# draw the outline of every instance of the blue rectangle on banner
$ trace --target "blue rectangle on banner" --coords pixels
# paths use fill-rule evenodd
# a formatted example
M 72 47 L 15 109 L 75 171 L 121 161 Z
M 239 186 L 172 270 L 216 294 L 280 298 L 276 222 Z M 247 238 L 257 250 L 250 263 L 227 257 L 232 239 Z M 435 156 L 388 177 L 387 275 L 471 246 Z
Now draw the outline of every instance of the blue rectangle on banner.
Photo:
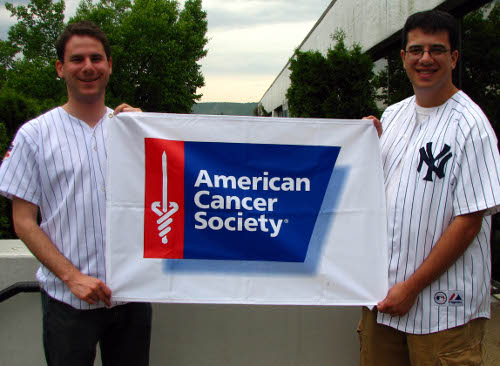
M 312 233 L 341 147 L 290 145 L 191 142 L 185 142 L 184 190 L 185 206 L 183 259 L 194 259 L 296 262 L 304 262 Z

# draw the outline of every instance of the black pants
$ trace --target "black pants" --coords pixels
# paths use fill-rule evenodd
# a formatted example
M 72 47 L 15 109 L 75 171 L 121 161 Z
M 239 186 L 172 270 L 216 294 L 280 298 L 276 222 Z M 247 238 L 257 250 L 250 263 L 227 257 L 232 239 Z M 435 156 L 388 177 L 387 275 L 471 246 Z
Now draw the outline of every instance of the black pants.
M 103 308 L 92 310 L 79 310 L 52 298 L 42 291 L 43 329 L 43 339 L 45 354 L 48 366 L 93 366 L 96 355 L 96 347 L 99 342 L 103 366 L 120 365 L 147 366 L 149 362 L 149 353 L 151 332 L 152 310 L 151 303 L 130 303 L 109 308 Z

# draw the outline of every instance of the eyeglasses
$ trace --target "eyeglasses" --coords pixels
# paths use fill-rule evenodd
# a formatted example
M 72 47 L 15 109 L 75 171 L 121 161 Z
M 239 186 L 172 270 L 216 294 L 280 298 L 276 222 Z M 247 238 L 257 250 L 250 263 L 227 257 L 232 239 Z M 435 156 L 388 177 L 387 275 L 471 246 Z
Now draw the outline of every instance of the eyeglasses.
M 410 55 L 410 57 L 415 58 L 419 58 L 423 57 L 424 53 L 428 52 L 431 57 L 437 57 L 451 50 L 443 47 L 433 47 L 428 50 L 424 50 L 424 48 L 422 47 L 411 47 L 410 49 L 406 50 L 405 49 L 405 53 Z

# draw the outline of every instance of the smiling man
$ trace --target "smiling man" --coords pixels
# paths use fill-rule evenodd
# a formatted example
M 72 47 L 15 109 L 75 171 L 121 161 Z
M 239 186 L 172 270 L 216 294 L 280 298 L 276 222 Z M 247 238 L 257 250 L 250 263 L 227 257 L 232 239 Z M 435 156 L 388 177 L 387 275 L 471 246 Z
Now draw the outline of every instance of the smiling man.
M 16 233 L 42 264 L 36 276 L 40 283 L 42 295 L 44 349 L 48 365 L 90 366 L 94 364 L 97 343 L 100 344 L 103 365 L 148 365 L 152 313 L 150 304 L 142 303 L 117 304 L 112 301 L 111 292 L 106 283 L 105 255 L 106 145 L 107 125 L 114 112 L 105 106 L 105 89 L 112 71 L 112 64 L 110 48 L 105 34 L 93 23 L 85 21 L 69 25 L 61 35 L 56 44 L 58 59 L 56 63 L 57 74 L 66 81 L 68 102 L 23 125 L 15 136 L 10 155 L 5 158 L 0 168 L 0 193 L 13 200 L 13 218 Z M 114 113 L 138 110 L 122 103 Z M 37 219 L 39 209 L 41 214 L 41 224 Z
M 490 241 L 491 215 L 499 210 L 500 198 L 500 162 L 495 135 L 488 120 L 481 110 L 464 92 L 457 89 L 452 80 L 452 71 L 456 66 L 459 55 L 457 48 L 458 32 L 455 20 L 451 15 L 440 11 L 427 11 L 412 15 L 407 19 L 403 32 L 402 61 L 413 87 L 415 95 L 387 108 L 380 121 L 371 116 L 379 132 L 385 181 L 388 217 L 389 293 L 372 311 L 364 307 L 358 330 L 361 344 L 361 365 L 401 366 L 406 365 L 482 365 L 482 345 L 486 319 L 490 317 L 490 284 L 491 268 Z
M 68 97 L 68 101 L 62 108 L 70 114 L 76 114 L 91 127 L 95 126 L 105 113 L 105 108 L 104 101 L 106 86 L 112 71 L 112 61 L 108 44 L 104 45 L 99 39 L 91 36 L 83 35 L 73 35 L 64 43 L 65 39 L 61 39 L 57 47 L 58 59 L 56 62 L 56 69 L 59 76 L 64 79 L 67 87 Z M 89 105 L 96 106 L 92 108 L 88 108 Z

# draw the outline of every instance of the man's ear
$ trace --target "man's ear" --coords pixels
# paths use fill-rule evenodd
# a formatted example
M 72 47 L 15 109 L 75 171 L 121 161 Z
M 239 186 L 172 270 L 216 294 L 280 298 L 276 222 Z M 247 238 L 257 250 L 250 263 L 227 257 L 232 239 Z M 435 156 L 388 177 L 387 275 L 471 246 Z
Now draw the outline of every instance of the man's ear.
M 451 52 L 451 59 L 452 69 L 455 69 L 456 66 L 458 61 L 459 55 L 459 51 L 457 50 L 455 50 Z
M 108 64 L 109 62 L 110 71 L 110 75 L 112 72 L 112 57 L 110 57 L 109 60 Z
M 62 69 L 64 64 L 59 60 L 57 60 L 56 63 L 56 70 L 58 74 L 59 77 L 62 78 L 63 78 L 63 74 Z
M 400 52 L 402 62 L 404 69 L 405 67 L 405 62 L 406 54 L 405 50 L 402 49 Z

